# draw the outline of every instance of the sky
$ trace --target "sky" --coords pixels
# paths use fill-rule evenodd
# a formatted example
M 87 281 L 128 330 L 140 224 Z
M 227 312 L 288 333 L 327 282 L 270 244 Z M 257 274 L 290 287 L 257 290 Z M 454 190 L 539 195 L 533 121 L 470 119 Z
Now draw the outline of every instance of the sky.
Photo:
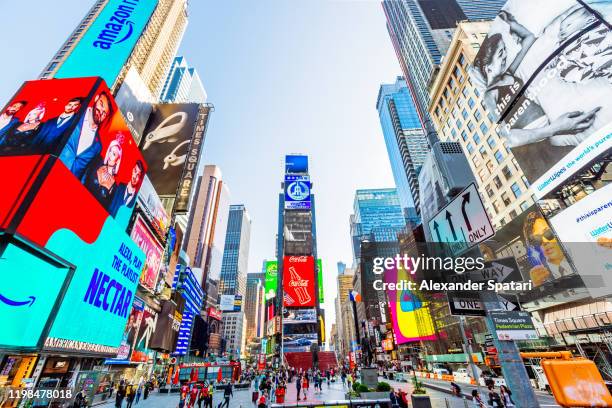
M 392 83 L 401 72 L 385 26 L 385 18 L 379 1 L 319 0 L 230 0 L 191 0 L 189 6 L 189 23 L 179 51 L 199 73 L 208 94 L 208 101 L 215 105 L 204 145 L 204 163 L 219 165 L 230 192 L 232 204 L 244 204 L 252 217 L 249 264 L 249 272 L 260 272 L 263 259 L 274 259 L 278 215 L 278 197 L 284 169 L 284 155 L 290 153 L 307 153 L 316 202 L 317 242 L 318 255 L 323 260 L 326 316 L 328 333 L 334 318 L 333 301 L 336 295 L 337 261 L 352 264 L 352 255 L 349 223 L 355 189 L 394 187 L 391 171 L 376 108 L 376 100 L 380 83 Z M 94 2 L 79 0 L 55 0 L 51 2 L 39 1 L 0 2 L 0 15 L 28 17 L 4 19 L 0 27 L 0 35 L 3 40 L 0 90 L 0 101 L 3 106 L 24 80 L 35 79 Z

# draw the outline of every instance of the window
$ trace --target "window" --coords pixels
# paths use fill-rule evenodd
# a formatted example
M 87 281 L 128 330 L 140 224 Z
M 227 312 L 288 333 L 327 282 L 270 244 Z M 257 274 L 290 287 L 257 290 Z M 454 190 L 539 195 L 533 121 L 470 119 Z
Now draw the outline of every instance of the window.
M 474 142 L 478 145 L 481 141 L 480 137 L 476 132 L 473 137 Z
M 440 117 L 441 111 L 439 106 L 437 107 L 436 107 L 435 111 L 435 115 L 438 117 Z
M 461 136 L 464 142 L 465 141 L 466 141 L 468 137 L 467 133 L 464 131 L 461 132 Z
M 506 164 L 502 170 L 502 172 L 507 181 L 508 180 L 511 178 L 512 174 L 512 173 L 509 167 Z
M 480 125 L 480 129 L 483 135 L 485 135 L 488 131 L 488 127 L 483 121 Z
M 474 92 L 477 97 L 481 97 L 479 96 L 481 95 L 477 88 L 474 88 Z
M 506 223 L 506 222 L 504 218 L 503 217 L 500 221 L 500 223 L 503 227 Z
M 496 121 L 494 117 L 491 113 L 487 111 L 487 116 L 492 123 L 495 123 Z
M 459 59 L 459 63 L 462 65 L 466 65 L 466 60 L 463 54 L 460 54 Z
M 480 121 L 482 117 L 482 115 L 479 109 L 476 109 L 475 113 L 474 111 L 474 116 L 476 120 L 476 121 Z
M 511 204 L 511 201 L 506 192 L 503 192 L 501 196 L 501 198 L 504 204 L 507 206 Z
M 522 176 L 521 177 L 521 178 L 523 182 L 527 189 L 530 185 L 528 181 L 524 175 Z
M 469 154 L 473 153 L 474 149 L 473 144 L 472 146 L 471 142 L 468 142 L 466 146 L 466 148 Z
M 443 93 L 444 97 L 448 99 L 450 95 L 448 88 L 446 88 Z
M 455 90 L 456 86 L 456 84 L 454 80 L 454 79 L 450 78 L 452 79 L 450 79 L 448 84 L 451 89 L 451 90 Z
M 486 177 L 487 173 L 484 168 L 483 168 L 478 171 L 478 174 L 481 181 L 484 181 Z
M 495 185 L 497 188 L 501 188 L 502 184 L 500 178 L 497 176 L 495 176 L 493 180 Z
M 467 119 L 468 117 L 468 112 L 464 109 L 463 108 L 462 115 L 463 119 Z
M 463 97 L 464 95 L 467 99 L 469 92 L 469 91 L 467 87 L 463 87 L 465 88 L 462 90 Z
M 459 112 L 457 108 L 454 108 L 452 114 L 453 118 L 458 118 L 459 116 Z
M 498 213 L 500 212 L 500 206 L 498 201 L 496 200 L 494 200 L 493 203 L 494 208 L 497 214 Z
M 521 194 L 522 192 L 519 185 L 517 183 L 513 183 L 511 187 L 511 189 L 515 197 L 518 198 Z
M 511 218 L 513 218 L 517 217 L 518 214 L 517 214 L 516 210 L 511 210 L 509 214 Z
M 487 151 L 484 145 L 479 148 L 479 150 L 480 154 L 483 159 L 485 159 L 487 155 Z
M 450 118 L 448 119 L 447 119 L 446 123 L 449 129 L 450 128 L 452 127 L 452 122 Z
M 471 109 L 472 108 L 475 106 L 475 103 L 473 99 L 471 98 L 469 98 L 468 101 L 468 105 Z
M 455 67 L 454 71 L 453 69 L 453 73 L 456 77 L 460 77 L 461 76 L 461 72 L 459 67 Z
M 497 150 L 494 154 L 494 156 L 498 164 L 502 162 L 503 160 L 503 155 L 500 150 Z
M 491 186 L 489 185 L 487 185 L 486 188 L 486 190 L 488 197 L 492 198 L 494 196 L 494 192 Z
M 487 139 L 487 144 L 488 144 L 490 148 L 494 148 L 496 146 L 496 142 L 494 138 L 491 136 L 490 135 Z
M 524 203 L 523 201 L 520 205 L 521 210 L 523 211 L 527 210 L 528 207 L 529 209 L 529 204 L 525 201 Z
M 480 165 L 480 160 L 477 156 L 474 156 L 473 158 L 472 156 L 472 160 L 475 167 L 479 167 Z
M 457 135 L 457 133 L 455 129 L 451 129 L 451 131 L 450 132 L 453 139 L 454 140 L 456 139 Z
M 490 160 L 489 159 L 486 163 L 487 168 L 489 171 L 493 171 L 494 167 L 492 161 Z
M 459 118 L 458 120 L 457 118 L 456 123 L 457 128 L 461 128 L 462 124 L 462 122 Z

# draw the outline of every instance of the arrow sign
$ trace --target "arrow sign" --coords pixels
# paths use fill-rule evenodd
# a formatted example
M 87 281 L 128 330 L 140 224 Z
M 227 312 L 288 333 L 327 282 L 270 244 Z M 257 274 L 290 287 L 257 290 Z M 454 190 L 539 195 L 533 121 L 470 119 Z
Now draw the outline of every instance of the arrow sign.
M 468 217 L 466 213 L 466 204 L 468 204 L 470 199 L 470 193 L 469 191 L 462 195 L 463 199 L 461 206 L 461 209 L 464 220 L 465 223 L 469 232 L 472 231 L 472 228 Z
M 449 307 L 451 311 L 451 315 L 476 316 L 486 316 L 486 313 L 480 299 L 478 292 L 448 292 L 447 295 L 449 303 Z M 504 295 L 496 294 L 500 303 L 498 308 L 495 310 L 514 311 L 521 310 L 517 295 L 504 294 Z
M 435 231 L 437 236 L 438 242 L 441 242 L 439 231 L 439 226 L 437 222 L 435 220 L 433 226 L 433 227 Z
M 447 210 L 446 213 L 446 219 L 450 227 L 454 241 L 456 241 L 457 237 L 456 234 L 452 221 L 452 217 L 451 213 Z

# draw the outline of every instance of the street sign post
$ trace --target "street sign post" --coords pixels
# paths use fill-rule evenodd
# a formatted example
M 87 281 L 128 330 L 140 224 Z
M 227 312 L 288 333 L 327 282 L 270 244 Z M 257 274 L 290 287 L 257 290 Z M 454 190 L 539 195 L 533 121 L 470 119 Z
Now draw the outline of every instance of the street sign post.
M 493 236 L 494 230 L 483 204 L 475 184 L 476 183 L 472 183 L 454 198 L 454 199 L 427 223 L 431 234 L 435 242 L 442 244 L 448 245 L 452 255 L 458 255 L 466 251 L 481 242 Z
M 530 315 L 528 312 L 516 311 L 500 311 L 489 311 L 489 315 L 495 327 L 496 333 L 499 340 L 531 340 L 539 338 Z
M 508 257 L 485 262 L 483 269 L 460 274 L 454 274 L 446 275 L 446 282 L 466 282 L 469 280 L 473 282 L 481 282 L 494 281 L 495 283 L 516 282 L 521 282 L 523 279 L 517 262 L 514 257 Z
M 486 316 L 486 312 L 481 301 L 481 296 L 480 292 L 447 292 L 448 303 L 452 315 L 459 316 Z M 507 311 L 521 311 L 520 304 L 516 295 L 506 294 L 497 294 L 499 303 L 498 310 Z

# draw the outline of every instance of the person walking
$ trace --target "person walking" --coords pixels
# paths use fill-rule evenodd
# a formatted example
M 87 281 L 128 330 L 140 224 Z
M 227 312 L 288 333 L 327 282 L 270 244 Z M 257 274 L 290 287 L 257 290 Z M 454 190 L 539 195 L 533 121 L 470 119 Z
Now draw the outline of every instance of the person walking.
M 352 384 L 353 380 L 352 374 L 349 372 L 346 379 L 348 388 L 350 392 Z
M 512 398 L 512 392 L 508 389 L 506 385 L 500 385 L 500 390 L 502 402 L 504 404 L 506 408 L 515 408 L 516 406 L 513 401 Z
M 208 396 L 209 391 L 208 384 L 206 384 L 206 383 L 202 385 L 197 401 L 198 408 L 202 408 L 202 402 L 205 402 Z
M 472 397 L 473 407 L 478 408 L 487 408 L 487 406 L 482 399 L 478 391 L 478 390 L 473 389 L 475 390 L 472 390 Z
M 214 386 L 212 382 L 208 384 L 208 395 L 204 402 L 205 402 L 205 408 L 212 408 L 213 406 L 213 402 Z
M 297 374 L 295 383 L 296 387 L 297 395 L 297 400 L 300 401 L 300 394 L 302 386 L 302 380 L 299 374 L 298 376 Z
M 135 403 L 138 404 L 141 397 L 142 391 L 142 384 L 139 384 L 136 390 Z
M 229 408 L 229 403 L 232 396 L 233 398 L 233 387 L 231 383 L 228 383 L 225 387 L 223 396 L 224 400 L 220 403 L 219 402 L 218 408 L 226 407 Z
M 345 371 L 343 369 L 341 372 L 341 378 L 343 386 L 343 388 L 346 386 L 346 382 L 347 376 Z
M 135 390 L 133 384 L 129 384 L 126 389 L 126 399 L 127 403 L 126 408 L 131 408 L 133 404 L 135 397 Z
M 122 406 L 123 399 L 125 398 L 125 391 L 126 393 L 125 387 L 125 383 L 123 379 L 119 384 L 116 392 L 115 405 L 116 408 L 121 408 Z
M 306 373 L 303 377 L 302 382 L 302 387 L 304 395 L 304 400 L 307 400 L 307 394 L 309 390 L 309 379 L 307 374 Z

